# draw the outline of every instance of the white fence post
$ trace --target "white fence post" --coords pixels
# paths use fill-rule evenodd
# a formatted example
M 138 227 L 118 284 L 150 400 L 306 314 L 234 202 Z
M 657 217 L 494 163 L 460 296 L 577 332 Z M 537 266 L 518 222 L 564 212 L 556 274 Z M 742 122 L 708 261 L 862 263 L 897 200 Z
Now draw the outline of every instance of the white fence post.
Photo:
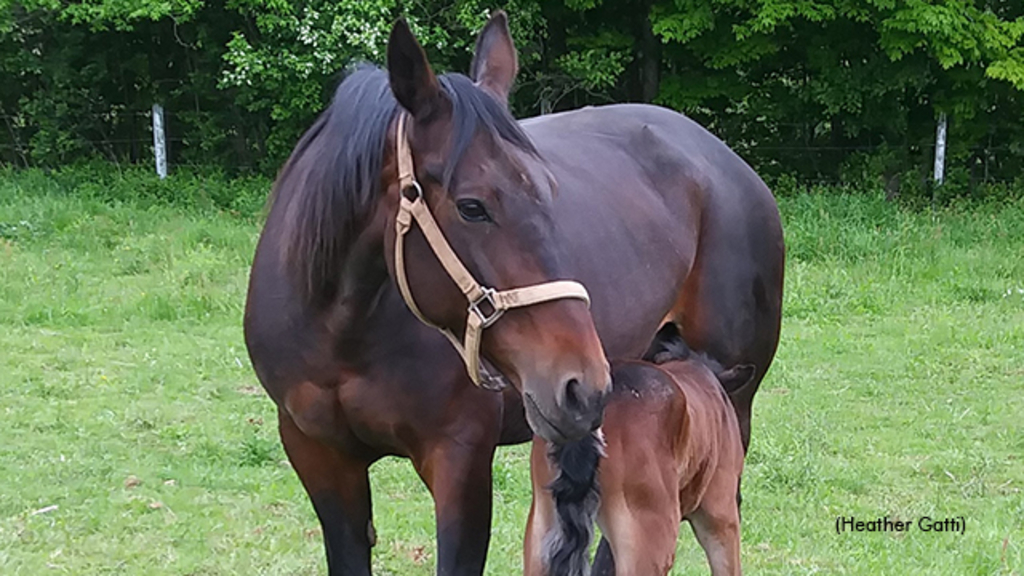
M 937 127 L 933 174 L 934 180 L 936 186 L 941 186 L 944 181 L 944 168 L 946 151 L 947 131 L 947 115 L 943 111 L 939 116 Z
M 156 171 L 160 179 L 166 178 L 167 174 L 167 165 L 166 142 L 164 125 L 164 108 L 159 104 L 153 104 L 152 111 L 153 139 Z

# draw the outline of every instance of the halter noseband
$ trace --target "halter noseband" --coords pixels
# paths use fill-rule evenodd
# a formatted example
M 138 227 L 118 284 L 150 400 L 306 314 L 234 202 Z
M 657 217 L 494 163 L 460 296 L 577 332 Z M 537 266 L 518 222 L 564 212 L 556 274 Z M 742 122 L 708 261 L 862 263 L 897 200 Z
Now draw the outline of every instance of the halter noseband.
M 396 236 L 394 261 L 396 280 L 402 296 L 410 310 L 425 324 L 435 328 L 445 335 L 462 357 L 472 381 L 483 389 L 498 390 L 504 386 L 501 376 L 490 372 L 480 361 L 479 349 L 482 330 L 494 324 L 507 310 L 565 298 L 579 299 L 590 304 L 588 292 L 583 285 L 576 281 L 561 280 L 501 291 L 479 284 L 463 264 L 445 238 L 425 201 L 422 188 L 415 178 L 413 159 L 405 128 L 406 114 L 400 112 L 397 126 L 396 145 L 400 192 L 400 203 L 396 220 Z M 406 274 L 404 258 L 404 239 L 414 222 L 418 225 L 434 254 L 469 302 L 464 342 L 460 342 L 452 332 L 429 321 L 416 305 L 411 293 Z

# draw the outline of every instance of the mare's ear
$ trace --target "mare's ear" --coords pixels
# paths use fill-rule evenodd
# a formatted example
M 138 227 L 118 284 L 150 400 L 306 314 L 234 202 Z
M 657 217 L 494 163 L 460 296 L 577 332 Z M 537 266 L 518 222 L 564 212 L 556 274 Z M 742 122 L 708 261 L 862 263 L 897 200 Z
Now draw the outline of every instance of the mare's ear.
M 477 85 L 491 94 L 500 102 L 507 106 L 508 98 L 518 70 L 517 53 L 510 34 L 507 15 L 504 11 L 499 10 L 494 12 L 477 38 L 474 57 L 470 69 L 470 77 Z
M 395 23 L 390 35 L 387 50 L 387 62 L 391 89 L 398 102 L 417 119 L 429 118 L 438 108 L 438 104 L 443 100 L 443 93 L 439 83 L 430 66 L 425 53 L 404 19 L 399 19 Z
M 756 388 L 753 384 L 756 373 L 756 367 L 752 364 L 743 364 L 734 366 L 717 374 L 717 377 L 735 406 L 749 406 Z

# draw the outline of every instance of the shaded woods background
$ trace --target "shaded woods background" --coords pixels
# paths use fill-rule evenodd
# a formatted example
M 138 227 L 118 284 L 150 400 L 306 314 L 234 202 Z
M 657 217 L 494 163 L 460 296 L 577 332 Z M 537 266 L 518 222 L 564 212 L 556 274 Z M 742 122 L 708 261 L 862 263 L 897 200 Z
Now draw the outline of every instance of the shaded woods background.
M 905 194 L 924 188 L 931 166 L 937 113 L 950 116 L 947 173 L 954 190 L 973 191 L 982 183 L 1020 181 L 1024 167 L 1024 2 L 1016 0 L 514 0 L 496 3 L 509 11 L 523 67 L 512 104 L 520 116 L 617 101 L 650 101 L 681 110 L 710 128 L 770 178 L 833 182 L 873 180 Z M 149 108 L 157 101 L 166 107 L 171 165 L 198 164 L 228 171 L 273 174 L 301 132 L 324 106 L 346 66 L 361 59 L 381 63 L 390 22 L 401 12 L 407 15 L 437 68 L 467 71 L 475 33 L 495 3 L 483 0 L 422 0 L 397 7 L 393 0 L 86 0 L 76 3 L 0 0 L 0 162 L 20 166 L 55 166 L 97 157 L 119 162 L 152 162 Z

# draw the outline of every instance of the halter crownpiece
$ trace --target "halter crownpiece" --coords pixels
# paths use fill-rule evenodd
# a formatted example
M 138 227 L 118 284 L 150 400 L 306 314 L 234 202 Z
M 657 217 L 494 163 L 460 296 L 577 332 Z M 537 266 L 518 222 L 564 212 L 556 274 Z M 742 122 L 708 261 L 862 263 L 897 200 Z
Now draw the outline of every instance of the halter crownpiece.
M 396 280 L 401 294 L 408 307 L 423 323 L 439 330 L 452 344 L 462 357 L 473 383 L 488 390 L 499 390 L 504 386 L 501 375 L 491 373 L 480 361 L 479 348 L 483 329 L 493 325 L 507 310 L 565 298 L 579 299 L 590 305 L 589 294 L 584 286 L 577 281 L 559 280 L 501 291 L 479 284 L 463 264 L 445 238 L 425 201 L 422 188 L 415 178 L 414 164 L 406 132 L 406 114 L 400 112 L 397 125 L 396 144 L 400 192 L 400 202 L 396 219 L 396 236 L 394 262 Z M 452 332 L 429 321 L 420 310 L 413 299 L 406 274 L 404 258 L 404 239 L 415 221 L 435 255 L 451 278 L 467 298 L 468 312 L 464 341 L 460 342 Z

